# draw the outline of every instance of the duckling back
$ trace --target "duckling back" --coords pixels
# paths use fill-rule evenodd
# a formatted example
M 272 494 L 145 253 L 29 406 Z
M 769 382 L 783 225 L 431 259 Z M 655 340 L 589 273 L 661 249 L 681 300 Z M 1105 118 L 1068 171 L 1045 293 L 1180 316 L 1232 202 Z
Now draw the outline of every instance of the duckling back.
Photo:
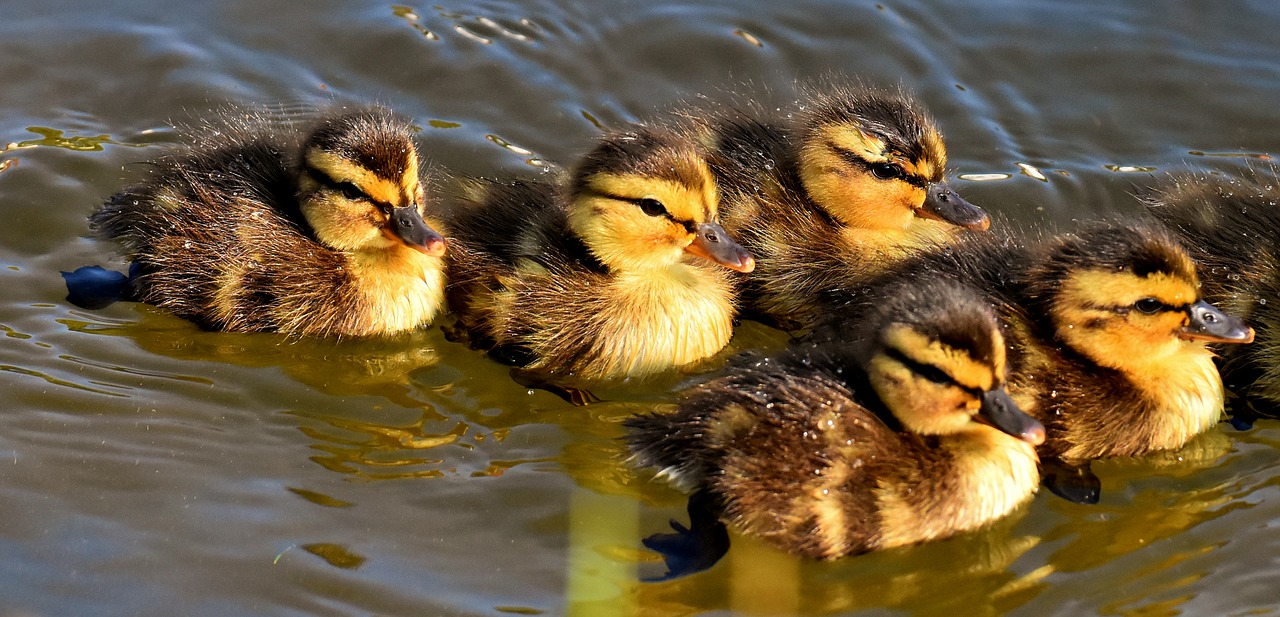
M 229 117 L 208 142 L 154 161 L 149 178 L 116 194 L 90 216 L 90 228 L 99 238 L 117 240 L 141 272 L 133 282 L 137 298 L 219 331 L 277 331 L 290 334 L 365 335 L 399 332 L 430 322 L 443 305 L 443 267 L 438 255 L 425 254 L 443 246 L 412 248 L 405 243 L 383 240 L 393 236 L 390 197 L 366 194 L 356 182 L 321 176 L 330 186 L 307 189 L 299 176 L 321 174 L 301 159 L 305 135 L 270 124 L 265 117 Z M 323 120 L 317 129 L 362 132 L 370 139 L 395 141 L 401 157 L 416 157 L 406 128 L 384 111 L 375 110 Z M 338 219 L 331 229 L 358 235 L 367 245 L 344 251 L 322 241 L 303 209 L 303 194 L 348 208 L 333 207 Z M 368 190 L 377 193 L 379 180 L 365 176 Z M 419 190 L 415 159 L 412 175 L 413 189 Z M 369 220 L 384 220 L 381 232 Z
M 598 275 L 607 272 L 567 227 L 567 214 L 556 198 L 559 188 L 554 180 L 523 180 L 501 181 L 474 179 L 460 183 L 453 198 L 449 221 L 452 248 L 448 260 L 448 302 L 474 347 L 492 350 L 500 341 L 510 341 L 520 335 L 508 332 L 518 289 L 524 287 L 520 282 L 521 276 L 534 276 L 543 272 L 573 272 L 577 267 Z M 502 352 L 522 365 L 534 361 L 525 352 L 511 348 Z

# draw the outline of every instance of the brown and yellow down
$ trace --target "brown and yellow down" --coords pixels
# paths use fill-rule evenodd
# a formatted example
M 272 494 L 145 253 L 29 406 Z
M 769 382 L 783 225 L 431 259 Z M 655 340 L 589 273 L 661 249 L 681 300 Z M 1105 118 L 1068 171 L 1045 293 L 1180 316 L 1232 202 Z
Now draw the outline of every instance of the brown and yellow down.
M 1082 225 L 1077 231 L 1041 239 L 1022 238 L 1011 234 L 991 234 L 974 238 L 955 247 L 918 256 L 876 284 L 845 291 L 845 300 L 832 305 L 831 312 L 852 312 L 884 301 L 875 286 L 903 284 L 925 275 L 952 277 L 981 289 L 996 308 L 1010 341 L 1011 395 L 1024 410 L 1044 422 L 1048 435 L 1039 455 L 1074 462 L 1178 448 L 1219 422 L 1224 404 L 1223 385 L 1206 342 L 1249 342 L 1254 334 L 1240 319 L 1228 316 L 1202 299 L 1195 264 L 1174 237 L 1152 222 L 1115 223 L 1102 221 Z
M 1005 343 L 992 312 L 973 290 L 939 278 L 923 286 L 900 286 L 879 309 L 850 327 L 852 333 L 835 341 L 797 345 L 774 357 L 740 357 L 721 374 L 683 392 L 674 412 L 636 416 L 625 422 L 635 465 L 659 468 L 658 475 L 683 489 L 705 491 L 723 507 L 722 520 L 783 550 L 822 560 L 944 538 L 997 520 L 1031 498 L 1039 482 L 1034 445 L 1044 438 L 1043 426 L 1020 411 L 1006 393 Z
M 728 344 L 736 311 L 735 293 L 726 270 L 750 271 L 754 260 L 718 224 L 718 191 L 699 147 L 678 133 L 641 127 L 604 136 L 568 177 L 555 181 L 473 182 L 460 198 L 450 223 L 458 247 L 451 261 L 449 303 L 476 346 L 493 348 L 502 357 L 529 370 L 571 378 L 593 380 L 646 375 L 709 357 Z
M 1206 299 L 1247 320 L 1257 330 L 1257 340 L 1253 345 L 1222 347 L 1220 366 L 1227 386 L 1248 399 L 1266 413 L 1280 413 L 1280 185 L 1273 171 L 1249 171 L 1236 176 L 1192 174 L 1171 176 L 1145 192 L 1143 197 L 1149 211 L 1167 225 L 1189 248 L 1201 271 L 1209 274 L 1203 288 Z
M 444 240 L 424 219 L 427 209 L 422 172 L 409 124 L 377 108 L 329 115 L 302 132 L 274 123 L 267 116 L 235 111 L 191 136 L 194 144 L 151 163 L 149 178 L 116 194 L 89 217 L 94 235 L 119 242 L 140 273 L 132 282 L 136 299 L 159 306 L 212 330 L 281 332 L 296 335 L 363 336 L 399 333 L 430 323 L 444 308 Z
M 826 83 L 804 87 L 797 105 L 769 112 L 752 103 L 684 113 L 713 152 L 710 165 L 723 192 L 721 209 L 724 225 L 757 259 L 757 269 L 749 276 L 740 278 L 748 309 L 757 316 L 789 330 L 809 328 L 819 316 L 820 297 L 831 289 L 869 279 L 920 250 L 955 241 L 966 229 L 983 230 L 990 226 L 987 214 L 961 197 L 943 181 L 947 158 L 943 138 L 921 106 L 901 91 Z

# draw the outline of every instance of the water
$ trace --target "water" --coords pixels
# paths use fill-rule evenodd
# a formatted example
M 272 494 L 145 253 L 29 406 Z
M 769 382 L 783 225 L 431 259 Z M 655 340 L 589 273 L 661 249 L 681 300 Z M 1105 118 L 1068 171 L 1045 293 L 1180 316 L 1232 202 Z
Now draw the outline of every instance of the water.
M 612 402 L 581 410 L 514 384 L 502 368 L 430 330 L 397 342 L 336 342 L 208 333 L 148 307 L 122 303 L 94 313 L 67 306 L 59 271 L 94 263 L 119 266 L 108 246 L 86 239 L 85 216 L 176 135 L 168 126 L 228 102 L 278 105 L 288 111 L 329 103 L 380 101 L 415 119 L 438 174 L 534 173 L 546 162 L 571 161 L 605 125 L 646 117 L 698 94 L 743 83 L 784 92 L 791 81 L 837 72 L 909 87 L 931 108 L 948 139 L 955 184 L 967 198 L 1021 225 L 1062 225 L 1099 213 L 1134 213 L 1131 189 L 1166 171 L 1263 167 L 1279 141 L 1280 9 L 1268 2 L 1163 3 L 1102 1 L 705 2 L 696 4 L 552 1 L 427 4 L 235 2 L 178 4 L 143 0 L 99 4 L 29 0 L 0 3 L 0 205 L 6 221 L 0 228 L 0 383 L 6 402 L 0 429 L 0 615 L 792 615 L 1245 615 L 1277 612 L 1280 423 L 1265 421 L 1243 433 L 1223 425 L 1177 457 L 1098 464 L 1105 495 L 1098 507 L 1075 506 L 1044 494 L 1001 526 L 945 542 L 824 564 L 800 562 L 737 537 L 726 560 L 708 572 L 664 583 L 639 583 L 662 569 L 638 541 L 684 515 L 681 495 L 620 465 L 619 421 L 668 400 L 680 375 L 604 393 Z M 736 348 L 779 345 L 779 333 L 748 322 L 733 341 Z

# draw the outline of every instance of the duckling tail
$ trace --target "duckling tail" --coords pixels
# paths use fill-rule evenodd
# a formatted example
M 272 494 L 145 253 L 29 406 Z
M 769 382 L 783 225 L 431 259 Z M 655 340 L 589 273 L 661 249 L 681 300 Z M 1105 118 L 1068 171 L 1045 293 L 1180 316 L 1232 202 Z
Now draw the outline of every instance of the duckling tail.
M 118 301 L 133 301 L 133 282 L 138 273 L 139 266 L 135 263 L 130 266 L 129 274 L 106 269 L 99 266 L 83 266 L 71 272 L 61 271 L 61 275 L 64 279 L 68 293 L 66 298 L 68 302 L 78 307 L 91 310 L 102 309 Z

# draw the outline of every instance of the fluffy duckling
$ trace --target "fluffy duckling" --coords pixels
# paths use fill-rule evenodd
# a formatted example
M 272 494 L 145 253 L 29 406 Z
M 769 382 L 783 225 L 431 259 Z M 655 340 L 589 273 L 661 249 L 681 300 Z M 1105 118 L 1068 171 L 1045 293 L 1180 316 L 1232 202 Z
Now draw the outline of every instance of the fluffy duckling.
M 1257 342 L 1249 346 L 1222 348 L 1221 370 L 1228 386 L 1256 403 L 1264 403 L 1272 414 L 1280 408 L 1280 300 L 1280 210 L 1280 184 L 1275 177 L 1264 178 L 1253 172 L 1245 176 L 1187 175 L 1171 177 L 1146 192 L 1143 198 L 1150 212 L 1171 228 L 1189 248 L 1201 270 L 1215 275 L 1203 285 L 1206 299 L 1251 322 L 1257 331 Z
M 140 273 L 132 281 L 136 300 L 154 304 L 211 329 L 233 331 L 272 331 L 300 335 L 363 336 L 402 332 L 431 322 L 444 307 L 444 240 L 425 220 L 424 180 L 410 126 L 381 108 L 323 117 L 306 135 L 272 126 L 268 117 L 227 117 L 227 126 L 213 127 L 187 150 L 153 161 L 152 177 L 113 196 L 90 216 L 90 228 L 99 238 L 117 240 Z
M 939 539 L 980 527 L 1007 514 L 1032 496 L 1039 482 L 1034 446 L 1045 438 L 1042 425 L 1022 412 L 1006 394 L 1005 343 L 992 312 L 971 289 L 940 278 L 924 286 L 903 286 L 858 328 L 853 338 L 824 344 L 795 346 L 774 358 L 744 357 L 720 376 L 684 391 L 674 413 L 641 415 L 626 420 L 634 463 L 659 469 L 658 475 L 685 489 L 704 491 L 723 508 L 722 520 L 785 550 L 812 558 L 825 559 Z
M 1219 422 L 1224 406 L 1223 385 L 1206 342 L 1249 343 L 1255 334 L 1240 318 L 1229 316 L 1201 298 L 1199 278 L 1189 255 L 1171 236 L 1153 225 L 1131 225 L 1088 228 L 1050 243 L 1046 256 L 1027 270 L 1021 299 L 1026 315 L 1048 315 L 1034 322 L 1042 328 L 1052 323 L 1052 331 L 1042 330 L 1027 338 L 1021 366 L 1030 369 L 1015 375 L 1014 395 L 1028 400 L 1025 408 L 1045 422 L 1049 437 L 1042 454 L 1067 461 L 1137 455 L 1178 448 Z
M 960 197 L 943 179 L 947 156 L 942 136 L 922 107 L 903 92 L 864 87 L 814 86 L 802 93 L 803 108 L 785 120 L 760 111 L 710 111 L 710 119 L 691 118 L 715 151 L 712 168 L 722 188 L 722 216 L 725 228 L 757 258 L 757 269 L 745 282 L 745 300 L 756 314 L 790 331 L 811 326 L 820 314 L 818 296 L 832 288 L 866 280 L 921 249 L 954 240 L 963 229 L 984 230 L 990 226 L 987 213 Z
M 492 346 L 497 356 L 533 372 L 586 380 L 646 375 L 711 356 L 728 344 L 736 311 L 734 290 L 725 268 L 749 273 L 755 262 L 717 223 L 717 188 L 698 145 L 674 132 L 639 127 L 605 136 L 568 177 L 559 184 L 530 181 L 481 184 L 461 199 L 450 222 L 457 248 L 451 261 L 449 303 L 476 346 Z
M 984 290 L 999 310 L 1010 340 L 1012 374 L 1009 391 L 1020 406 L 1045 424 L 1048 437 L 1039 451 L 1041 457 L 1081 465 L 1092 459 L 1137 455 L 1178 448 L 1218 422 L 1224 405 L 1223 385 L 1206 342 L 1246 343 L 1254 334 L 1240 319 L 1227 315 L 1202 299 L 1196 268 L 1185 250 L 1158 225 L 1144 222 L 1121 224 L 1098 222 L 1029 246 L 1011 237 L 988 236 L 918 257 L 880 283 L 890 286 L 927 274 L 956 277 Z M 840 310 L 853 310 L 883 301 L 873 287 L 850 294 Z

